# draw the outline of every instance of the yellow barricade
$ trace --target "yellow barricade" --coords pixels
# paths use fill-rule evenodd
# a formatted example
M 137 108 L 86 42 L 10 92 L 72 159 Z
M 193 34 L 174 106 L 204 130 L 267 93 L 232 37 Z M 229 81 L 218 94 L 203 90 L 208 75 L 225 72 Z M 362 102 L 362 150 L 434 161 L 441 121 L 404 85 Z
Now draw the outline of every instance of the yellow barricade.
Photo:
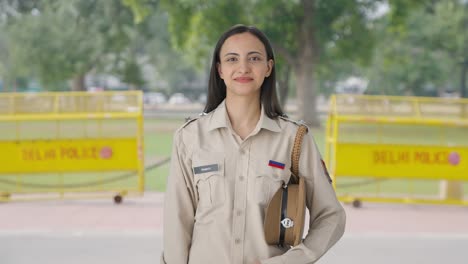
M 342 201 L 350 202 L 359 207 L 362 201 L 383 202 L 468 205 L 468 200 L 464 198 L 468 192 L 468 100 L 464 99 L 350 95 L 335 95 L 331 97 L 329 116 L 327 120 L 325 158 L 331 174 L 336 181 L 335 186 L 339 197 Z
M 44 199 L 96 197 L 113 195 L 115 202 L 121 202 L 124 195 L 131 194 L 142 194 L 144 190 L 144 170 L 142 93 L 138 91 L 127 91 L 123 92 L 94 92 L 28 93 L 5 93 L 0 95 L 0 200 Z

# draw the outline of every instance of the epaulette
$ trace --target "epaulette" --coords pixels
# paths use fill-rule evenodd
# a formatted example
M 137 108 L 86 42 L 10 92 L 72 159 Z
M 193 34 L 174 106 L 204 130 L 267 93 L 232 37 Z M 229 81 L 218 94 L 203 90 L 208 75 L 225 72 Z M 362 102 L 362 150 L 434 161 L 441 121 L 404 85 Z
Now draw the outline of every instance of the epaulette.
M 189 117 L 185 118 L 185 122 L 182 127 L 183 128 L 187 126 L 189 124 L 203 116 L 207 115 L 207 114 L 203 112 L 198 115 L 200 116 L 194 117 Z
M 278 116 L 282 119 L 286 121 L 291 122 L 297 125 L 298 126 L 304 125 L 305 126 L 308 128 L 307 124 L 302 120 L 297 121 L 289 118 L 287 115 L 282 115 L 284 116 Z

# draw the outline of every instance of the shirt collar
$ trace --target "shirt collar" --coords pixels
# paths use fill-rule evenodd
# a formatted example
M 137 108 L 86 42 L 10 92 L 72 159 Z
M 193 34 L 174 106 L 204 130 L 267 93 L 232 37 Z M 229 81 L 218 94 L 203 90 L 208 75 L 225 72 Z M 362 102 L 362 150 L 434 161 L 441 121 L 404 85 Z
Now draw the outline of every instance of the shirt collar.
M 228 128 L 230 124 L 228 124 L 228 117 L 225 102 L 225 100 L 223 100 L 214 111 L 209 123 L 209 131 L 216 129 L 225 127 Z M 268 117 L 265 113 L 263 105 L 262 106 L 261 115 L 257 127 L 266 129 L 275 132 L 281 132 L 281 128 L 279 124 L 278 120 L 274 120 Z
M 228 127 L 227 120 L 227 112 L 225 106 L 225 100 L 223 100 L 214 111 L 211 117 L 208 130 L 210 131 L 219 128 Z

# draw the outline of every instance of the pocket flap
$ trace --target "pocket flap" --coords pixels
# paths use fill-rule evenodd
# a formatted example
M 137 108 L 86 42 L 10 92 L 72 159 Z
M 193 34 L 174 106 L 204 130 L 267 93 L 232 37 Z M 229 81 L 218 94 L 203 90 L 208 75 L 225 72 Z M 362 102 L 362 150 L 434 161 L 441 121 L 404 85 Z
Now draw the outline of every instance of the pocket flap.
M 289 162 L 285 162 L 282 166 L 274 166 L 277 164 L 272 164 L 271 160 L 263 160 L 259 162 L 257 162 L 256 177 L 263 177 L 267 178 L 272 181 L 282 181 L 286 183 L 288 183 L 291 175 L 290 167 L 290 163 Z

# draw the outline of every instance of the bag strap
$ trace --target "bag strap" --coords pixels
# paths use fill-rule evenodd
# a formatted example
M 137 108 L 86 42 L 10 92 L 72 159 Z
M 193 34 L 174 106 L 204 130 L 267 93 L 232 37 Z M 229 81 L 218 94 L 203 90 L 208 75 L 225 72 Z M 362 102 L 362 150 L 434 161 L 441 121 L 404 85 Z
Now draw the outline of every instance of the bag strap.
M 298 129 L 295 137 L 294 144 L 291 157 L 292 163 L 291 167 L 292 173 L 292 175 L 290 181 L 292 183 L 299 183 L 299 162 L 301 150 L 301 147 L 304 135 L 306 134 L 308 130 L 307 126 L 303 125 L 300 125 Z

